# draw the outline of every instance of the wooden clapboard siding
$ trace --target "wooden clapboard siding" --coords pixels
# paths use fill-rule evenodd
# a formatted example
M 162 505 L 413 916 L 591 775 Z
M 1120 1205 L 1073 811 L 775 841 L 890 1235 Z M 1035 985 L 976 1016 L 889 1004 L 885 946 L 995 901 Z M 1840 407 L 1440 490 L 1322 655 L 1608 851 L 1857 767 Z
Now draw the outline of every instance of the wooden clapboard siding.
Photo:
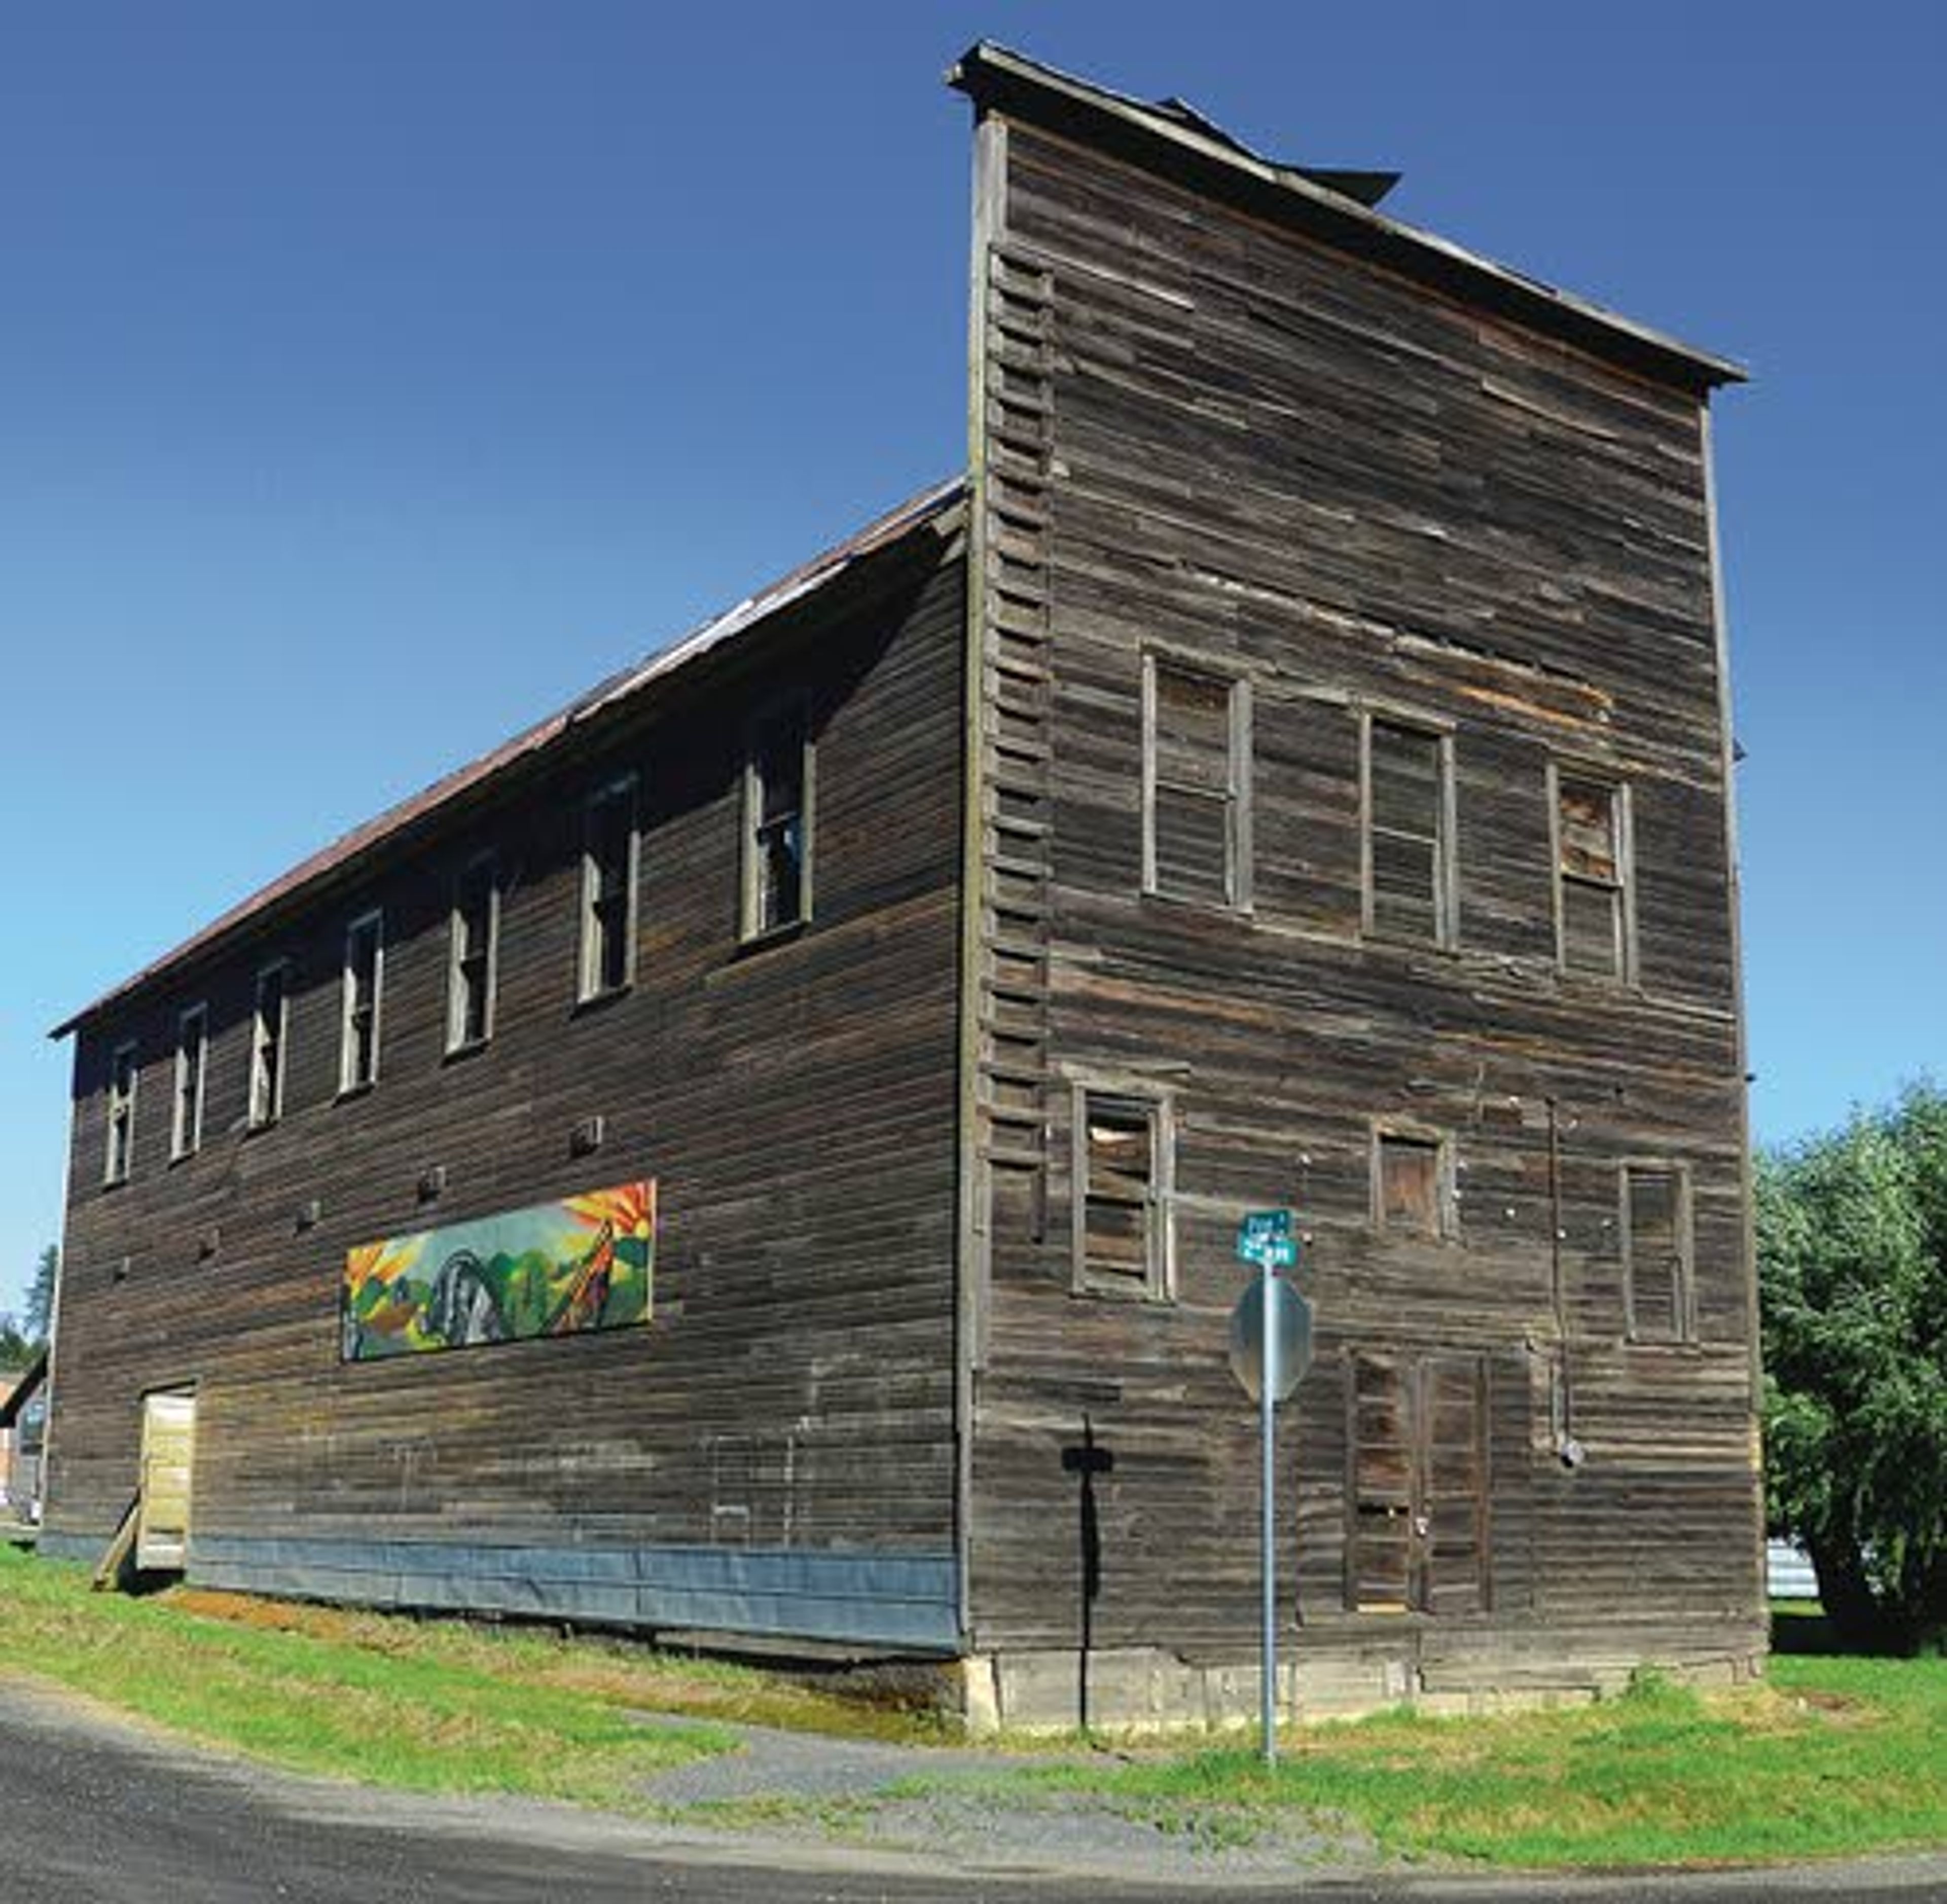
M 321 894 L 301 896 L 244 940 L 134 995 L 79 1033 L 49 1525 L 57 1532 L 105 1531 L 132 1491 L 141 1392 L 179 1382 L 199 1385 L 196 1527 L 203 1534 L 463 1538 L 470 1528 L 546 1544 L 737 1542 L 939 1554 L 953 1540 L 953 1152 L 964 567 L 947 518 L 589 729 L 583 744 L 499 774 L 458 810 Z M 339 1280 L 349 1246 L 647 1175 L 658 1180 L 661 1212 L 653 1323 L 647 1328 L 346 1365 L 339 1361 Z M 803 690 L 817 742 L 814 919 L 803 930 L 755 947 L 738 944 L 742 749 L 748 717 L 767 696 Z M 641 881 L 633 989 L 576 1010 L 582 806 L 590 792 L 625 770 L 639 776 Z M 444 1058 L 452 876 L 481 847 L 497 852 L 504 880 L 494 1038 L 482 1050 Z M 377 1083 L 339 1101 L 339 957 L 348 920 L 382 906 L 386 938 Z M 283 1118 L 268 1130 L 243 1128 L 253 974 L 271 955 L 293 961 Z M 193 1159 L 167 1163 L 173 1032 L 180 1008 L 205 999 L 212 1013 L 203 1147 Z M 104 1069 L 116 1044 L 134 1036 L 142 1053 L 132 1180 L 102 1189 Z M 571 1157 L 571 1131 L 592 1116 L 605 1121 L 599 1150 Z M 424 1203 L 416 1186 L 436 1166 L 446 1187 Z
M 1224 1364 L 1225 1318 L 1244 1281 L 1230 1246 L 1243 1209 L 1289 1202 L 1311 1235 L 1304 1280 L 1318 1305 L 1318 1362 L 1286 1417 L 1285 1590 L 1306 1647 L 1360 1647 L 1396 1631 L 1456 1673 L 1528 1672 L 1528 1633 L 1553 1621 L 1572 1651 L 1626 1604 L 1642 1657 L 1760 1644 L 1740 1057 L 1719 678 L 1699 400 L 1232 207 L 989 104 L 975 258 L 974 627 L 989 813 L 1019 800 L 1032 837 L 986 830 L 974 977 L 980 1342 L 973 1463 L 971 1591 L 977 1645 L 1001 1652 L 1079 1643 L 1078 1480 L 1061 1458 L 1088 1434 L 1113 1464 L 1094 1482 L 1104 1552 L 1093 1643 L 1240 1657 L 1255 1638 L 1255 1422 Z M 1148 646 L 1249 682 L 1253 711 L 1249 912 L 1143 895 L 1142 667 Z M 1069 1249 L 1074 1082 L 1134 1081 L 1169 1094 L 1175 1116 L 1176 1300 L 1150 1304 L 1075 1294 Z M 1451 761 L 1452 917 L 1401 908 L 1392 940 L 1367 929 L 1361 723 L 1373 717 L 1441 735 Z M 1347 1611 L 1354 1370 L 1365 1357 L 1395 1370 L 1439 1559 L 1394 1617 Z M 1551 762 L 1627 786 L 1633 826 L 1634 985 L 1558 969 Z M 1695 1340 L 1665 1348 L 1627 1342 L 1618 1172 L 1631 1157 L 1681 1166 L 1693 1190 Z M 1376 1228 L 1371 1180 L 1376 1122 L 1391 1119 L 1444 1138 L 1455 1194 L 1443 1235 L 1401 1236 Z M 1554 1420 L 1564 1358 L 1579 1469 L 1557 1460 Z M 1004 707 L 1014 661 L 1033 668 L 1033 709 Z M 1435 1631 L 1475 1635 L 1462 1668 Z

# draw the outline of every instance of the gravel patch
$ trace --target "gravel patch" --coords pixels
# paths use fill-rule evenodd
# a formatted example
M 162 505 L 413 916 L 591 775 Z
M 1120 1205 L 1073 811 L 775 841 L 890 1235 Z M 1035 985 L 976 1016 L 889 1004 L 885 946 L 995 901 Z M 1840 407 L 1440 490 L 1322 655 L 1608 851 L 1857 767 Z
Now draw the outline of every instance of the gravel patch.
M 658 1803 L 683 1805 L 766 1799 L 821 1801 L 869 1797 L 917 1775 L 984 1772 L 1026 1761 L 1019 1756 L 970 1750 L 915 1748 L 879 1741 L 848 1740 L 751 1726 L 727 1726 L 718 1721 L 695 1722 L 645 1713 L 639 1723 L 681 1729 L 705 1724 L 712 1731 L 730 1731 L 742 1741 L 742 1751 L 686 1762 L 646 1782 L 644 1794 Z
M 1091 1763 L 1094 1754 L 1011 1754 L 990 1750 L 916 1748 L 732 1726 L 742 1750 L 681 1765 L 644 1782 L 640 1794 L 674 1823 L 795 1843 L 839 1844 L 941 1862 L 970 1872 L 1066 1872 L 1178 1884 L 1370 1871 L 1377 1858 L 1370 1842 L 1290 1814 L 1271 1818 L 1215 1805 L 1178 1813 L 1151 1810 L 1097 1794 L 997 1788 L 996 1776 L 1023 1766 Z M 692 1722 L 644 1714 L 642 1723 L 679 1727 Z M 923 1779 L 924 1791 L 899 1789 Z

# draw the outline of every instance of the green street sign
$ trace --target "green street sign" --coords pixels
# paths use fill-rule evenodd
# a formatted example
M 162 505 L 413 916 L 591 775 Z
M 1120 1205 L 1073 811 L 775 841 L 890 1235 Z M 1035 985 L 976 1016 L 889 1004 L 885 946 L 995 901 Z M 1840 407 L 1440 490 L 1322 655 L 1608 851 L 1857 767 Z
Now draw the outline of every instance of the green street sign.
M 1298 1260 L 1298 1240 L 1294 1231 L 1292 1212 L 1287 1209 L 1248 1212 L 1240 1223 L 1235 1241 L 1235 1254 L 1240 1261 L 1266 1271 L 1295 1268 Z

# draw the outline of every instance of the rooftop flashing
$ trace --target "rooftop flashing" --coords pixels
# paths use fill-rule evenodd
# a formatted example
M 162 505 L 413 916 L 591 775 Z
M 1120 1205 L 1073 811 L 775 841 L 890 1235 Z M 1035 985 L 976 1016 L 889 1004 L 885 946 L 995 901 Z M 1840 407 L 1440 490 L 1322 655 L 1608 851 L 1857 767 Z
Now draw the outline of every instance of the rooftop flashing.
M 1085 141 L 1126 161 L 1244 208 L 1576 345 L 1607 361 L 1698 395 L 1747 378 L 1743 367 L 1374 210 L 1383 192 L 1359 181 L 1396 180 L 1397 174 L 1366 174 L 1286 166 L 1264 159 L 1180 101 L 1143 102 L 1042 65 L 1006 48 L 984 40 L 969 48 L 946 77 L 983 112 L 991 110 Z
M 813 596 L 862 562 L 948 515 L 964 493 L 965 478 L 958 475 L 912 497 L 839 543 L 666 646 L 599 683 L 564 707 L 344 834 L 252 893 L 187 939 L 53 1027 L 48 1036 L 57 1040 L 203 953 L 210 951 L 265 915 L 339 873 L 367 860 L 377 850 L 520 762 L 549 750 L 583 724 L 763 625 L 788 606 Z

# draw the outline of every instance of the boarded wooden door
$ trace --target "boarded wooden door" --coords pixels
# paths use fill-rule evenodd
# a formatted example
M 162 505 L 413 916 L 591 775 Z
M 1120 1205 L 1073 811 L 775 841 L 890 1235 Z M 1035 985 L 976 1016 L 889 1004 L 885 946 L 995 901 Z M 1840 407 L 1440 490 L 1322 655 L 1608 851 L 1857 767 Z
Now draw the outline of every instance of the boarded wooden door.
M 141 1569 L 181 1570 L 186 1563 L 192 1494 L 196 1398 L 190 1393 L 153 1394 L 144 1398 L 135 1559 Z
M 1485 1364 L 1478 1356 L 1441 1354 L 1416 1357 L 1356 1354 L 1348 1387 L 1351 1525 L 1348 1529 L 1347 1605 L 1361 1612 L 1421 1611 L 1450 1615 L 1481 1611 L 1485 1604 L 1487 1543 Z

